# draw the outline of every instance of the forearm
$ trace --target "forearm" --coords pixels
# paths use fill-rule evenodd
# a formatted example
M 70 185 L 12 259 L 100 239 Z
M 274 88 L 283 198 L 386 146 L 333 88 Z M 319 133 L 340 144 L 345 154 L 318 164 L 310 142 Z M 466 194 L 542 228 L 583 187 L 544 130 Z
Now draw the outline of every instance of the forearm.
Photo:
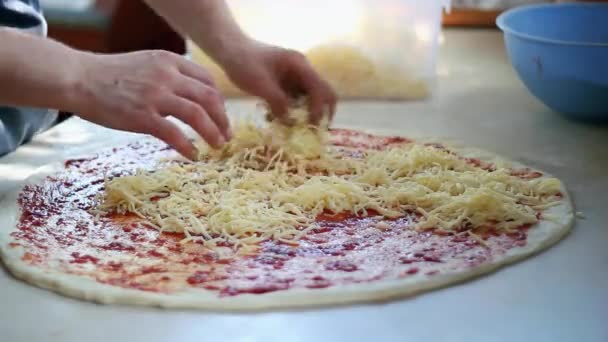
M 7 28 L 0 28 L 0 82 L 2 86 L 0 90 L 0 105 L 24 106 L 67 110 L 71 110 L 70 105 L 79 70 L 78 60 L 77 56 L 78 52 L 55 41 L 20 32 L 16 30 Z
M 221 0 L 175 0 L 171 1 L 161 0 L 145 0 L 153 9 L 167 20 L 171 26 L 181 34 L 190 38 L 196 43 L 212 58 L 221 65 L 225 64 L 238 53 L 243 46 L 251 42 L 250 38 L 246 36 L 235 21 L 225 1 Z

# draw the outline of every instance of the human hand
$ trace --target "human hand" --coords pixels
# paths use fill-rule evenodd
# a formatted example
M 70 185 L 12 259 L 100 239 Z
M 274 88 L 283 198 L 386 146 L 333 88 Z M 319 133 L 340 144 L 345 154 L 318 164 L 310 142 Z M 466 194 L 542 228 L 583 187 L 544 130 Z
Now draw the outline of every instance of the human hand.
M 156 0 L 145 0 L 145 2 L 170 23 L 177 32 L 189 37 L 216 62 L 220 65 L 234 84 L 252 95 L 261 97 L 268 103 L 273 115 L 284 121 L 291 98 L 307 97 L 311 123 L 318 124 L 321 118 L 325 113 L 331 119 L 335 111 L 337 97 L 331 86 L 318 75 L 303 55 L 297 52 L 257 42 L 246 35 L 234 19 L 226 1 Z
M 226 115 L 223 101 L 210 76 L 204 68 L 187 60 L 179 55 L 164 51 L 143 51 L 131 53 L 112 55 L 82 53 L 80 63 L 81 69 L 76 91 L 72 92 L 73 111 L 86 120 L 111 128 L 141 133 L 150 134 L 164 141 L 186 157 L 193 157 L 195 148 L 192 143 L 180 129 L 165 117 L 171 115 L 189 125 L 206 141 L 214 147 L 219 147 L 231 138 L 230 124 Z
M 229 78 L 238 86 L 245 91 L 266 100 L 273 114 L 280 119 L 284 119 L 291 99 L 303 95 L 307 96 L 311 123 L 318 124 L 324 115 L 329 115 L 329 119 L 332 119 L 336 108 L 337 96 L 332 88 L 312 67 L 305 57 L 298 52 L 252 41 L 241 45 L 238 50 L 220 61 Z

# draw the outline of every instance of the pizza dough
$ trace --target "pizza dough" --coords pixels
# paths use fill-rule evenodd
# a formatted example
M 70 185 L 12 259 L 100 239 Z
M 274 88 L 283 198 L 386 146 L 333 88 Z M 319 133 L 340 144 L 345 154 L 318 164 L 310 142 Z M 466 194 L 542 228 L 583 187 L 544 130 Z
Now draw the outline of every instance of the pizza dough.
M 342 221 L 324 223 L 335 230 L 318 232 L 320 239 L 341 237 L 339 250 L 331 249 L 331 241 L 305 241 L 294 251 L 282 245 L 270 243 L 257 258 L 229 261 L 205 259 L 198 246 L 180 247 L 176 238 L 163 235 L 153 228 L 134 225 L 135 217 L 120 218 L 120 223 L 112 221 L 105 226 L 93 224 L 93 216 L 87 216 L 78 203 L 67 202 L 52 208 L 69 213 L 65 220 L 75 220 L 74 226 L 53 221 L 52 229 L 41 230 L 34 227 L 32 231 L 45 232 L 51 240 L 38 239 L 41 233 L 28 235 L 27 229 L 18 229 L 22 212 L 19 203 L 20 193 L 26 194 L 24 201 L 30 204 L 61 200 L 81 191 L 91 199 L 100 190 L 90 184 L 99 184 L 98 180 L 80 185 L 70 183 L 86 177 L 86 168 L 76 177 L 62 176 L 80 170 L 66 171 L 63 163 L 42 168 L 27 180 L 24 188 L 11 193 L 2 200 L 0 208 L 0 255 L 7 268 L 14 276 L 27 282 L 72 297 L 107 304 L 127 304 L 157 306 L 169 308 L 191 308 L 225 310 L 252 310 L 305 307 L 377 301 L 407 296 L 460 282 L 488 272 L 536 253 L 559 241 L 570 230 L 574 216 L 571 201 L 562 187 L 562 201 L 543 212 L 543 219 L 525 231 L 524 237 L 489 236 L 485 243 L 488 247 L 469 238 L 413 233 L 405 236 L 399 222 L 389 222 L 390 226 L 368 233 L 375 222 L 346 218 Z M 95 157 L 69 161 L 67 167 L 83 165 L 107 172 L 137 160 L 136 167 L 153 168 L 156 161 L 170 153 L 163 145 L 150 140 L 100 153 Z M 474 149 L 450 147 L 461 155 L 487 163 L 506 162 L 494 154 Z M 245 284 L 260 282 L 268 286 L 242 289 L 228 286 L 221 289 L 214 285 L 232 281 Z M 353 240 L 340 231 L 345 227 L 361 237 L 351 249 L 345 243 Z M 35 226 L 39 216 L 52 215 L 33 208 L 27 222 Z M 28 192 L 28 185 L 38 186 L 50 182 L 39 192 Z M 374 269 L 383 269 L 385 273 L 374 273 Z M 521 164 L 513 163 L 513 167 L 524 168 Z M 357 265 L 347 260 L 360 260 Z M 170 269 L 158 269 L 167 264 Z M 205 268 L 208 261 L 213 268 Z

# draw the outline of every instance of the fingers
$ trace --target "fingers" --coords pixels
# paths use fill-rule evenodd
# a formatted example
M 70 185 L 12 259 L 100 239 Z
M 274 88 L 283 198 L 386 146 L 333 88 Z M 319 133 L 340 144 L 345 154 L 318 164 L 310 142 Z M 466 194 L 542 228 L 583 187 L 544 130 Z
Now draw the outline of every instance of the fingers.
M 316 85 L 314 89 L 309 91 L 309 99 L 308 108 L 309 110 L 311 123 L 314 125 L 318 125 L 324 115 L 329 115 L 329 108 L 325 104 L 325 100 L 321 91 L 321 89 L 318 89 Z
M 303 77 L 303 86 L 307 92 L 309 101 L 308 105 L 312 124 L 318 125 L 321 120 L 326 115 L 330 121 L 332 120 L 335 112 L 337 97 L 330 86 L 323 80 L 310 68 L 301 71 L 303 75 L 308 75 Z
M 158 113 L 170 114 L 189 125 L 208 143 L 216 148 L 222 146 L 231 136 L 229 121 L 226 115 L 222 97 L 215 88 L 211 77 L 204 68 L 193 63 L 180 56 L 163 54 L 168 61 L 164 66 L 173 64 L 173 68 L 165 69 L 172 73 L 168 75 L 160 73 L 165 76 L 161 95 L 156 96 L 155 108 Z
M 96 102 L 94 108 L 99 108 L 87 119 L 112 128 L 150 134 L 164 141 L 186 157 L 193 157 L 194 148 L 187 136 L 173 123 L 162 117 L 170 114 L 189 125 L 212 146 L 219 147 L 229 138 L 229 125 L 223 105 L 223 100 L 213 85 L 213 81 L 205 69 L 186 60 L 181 56 L 165 51 L 142 51 L 117 55 L 102 55 L 95 60 L 95 72 L 91 72 L 91 94 L 100 95 L 88 100 Z
M 323 116 L 327 115 L 331 121 L 335 113 L 337 100 L 337 96 L 329 84 L 321 78 L 317 72 L 312 67 L 305 57 L 298 53 L 293 53 L 290 58 L 291 71 L 294 75 L 293 76 L 297 81 L 297 86 L 303 90 L 308 95 L 310 118 L 312 124 L 318 125 Z
M 215 88 L 215 83 L 210 73 L 203 67 L 184 58 L 180 56 L 180 58 L 178 61 L 178 69 L 180 73 L 195 80 L 197 80 L 205 84 Z
M 154 115 L 150 117 L 148 128 L 145 133 L 150 134 L 167 143 L 181 154 L 189 159 L 193 159 L 195 155 L 195 148 L 190 140 L 185 135 L 181 129 L 173 123 L 164 118 L 159 115 Z
M 210 117 L 207 111 L 198 104 L 185 98 L 175 95 L 171 95 L 164 99 L 159 106 L 159 110 L 164 113 L 170 113 L 174 116 L 190 126 L 208 143 L 212 146 L 217 148 L 222 146 L 227 141 L 220 129 Z
M 289 97 L 280 86 L 279 81 L 274 79 L 259 79 L 259 85 L 256 91 L 256 95 L 264 99 L 268 104 L 273 115 L 277 117 L 280 121 L 285 121 L 288 110 L 289 104 Z
M 334 92 L 334 97 L 332 101 L 330 102 L 329 113 L 329 119 L 328 123 L 334 122 L 333 121 L 334 117 L 337 110 L 337 94 L 336 96 Z M 333 93 L 333 90 L 332 91 Z
M 230 123 L 225 110 L 223 98 L 216 89 L 203 84 L 193 79 L 184 76 L 176 87 L 175 94 L 192 102 L 201 106 L 222 134 L 225 141 L 232 139 L 232 133 L 230 127 Z

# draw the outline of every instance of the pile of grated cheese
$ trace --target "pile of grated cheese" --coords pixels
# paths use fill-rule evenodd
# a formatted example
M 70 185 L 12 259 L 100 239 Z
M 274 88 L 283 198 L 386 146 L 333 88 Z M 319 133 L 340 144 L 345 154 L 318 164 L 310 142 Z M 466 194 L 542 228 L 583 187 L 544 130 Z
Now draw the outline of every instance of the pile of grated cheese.
M 268 126 L 260 127 L 250 122 L 240 122 L 235 127 L 235 138 L 218 151 L 201 146 L 198 162 L 166 161 L 155 171 L 139 171 L 134 174 L 107 180 L 98 213 L 134 213 L 161 231 L 185 233 L 185 241 L 197 240 L 212 249 L 232 243 L 242 253 L 255 250 L 257 243 L 270 239 L 293 244 L 311 229 L 317 227 L 316 219 L 319 214 L 349 212 L 365 216 L 372 210 L 386 218 L 397 218 L 413 211 L 421 215 L 415 225 L 404 229 L 435 229 L 450 232 L 462 232 L 490 226 L 500 232 L 509 232 L 523 225 L 537 223 L 537 212 L 560 202 L 561 182 L 554 178 L 525 179 L 511 175 L 512 169 L 504 168 L 488 171 L 473 165 L 461 157 L 445 149 L 417 143 L 405 143 L 380 151 L 370 149 L 352 157 L 326 144 L 327 130 L 309 126 L 301 119 L 291 128 L 272 121 Z
M 313 47 L 304 53 L 310 63 L 332 86 L 341 98 L 379 98 L 420 99 L 428 97 L 431 91 L 430 82 L 409 70 L 405 70 L 402 66 L 393 66 L 385 61 L 374 61 L 367 53 L 356 47 L 344 44 L 324 44 Z M 218 87 L 225 96 L 232 97 L 246 96 L 246 94 L 232 83 L 220 66 L 215 63 L 209 56 L 191 42 L 188 43 L 194 61 L 206 67 L 210 72 Z
M 315 69 L 331 84 L 341 97 L 358 98 L 364 97 L 369 98 L 385 98 L 418 99 L 426 98 L 430 93 L 429 85 L 426 80 L 418 77 L 404 69 L 402 65 L 394 66 L 386 62 L 373 61 L 365 52 L 358 48 L 344 44 L 327 44 L 314 47 L 307 52 L 306 56 Z

